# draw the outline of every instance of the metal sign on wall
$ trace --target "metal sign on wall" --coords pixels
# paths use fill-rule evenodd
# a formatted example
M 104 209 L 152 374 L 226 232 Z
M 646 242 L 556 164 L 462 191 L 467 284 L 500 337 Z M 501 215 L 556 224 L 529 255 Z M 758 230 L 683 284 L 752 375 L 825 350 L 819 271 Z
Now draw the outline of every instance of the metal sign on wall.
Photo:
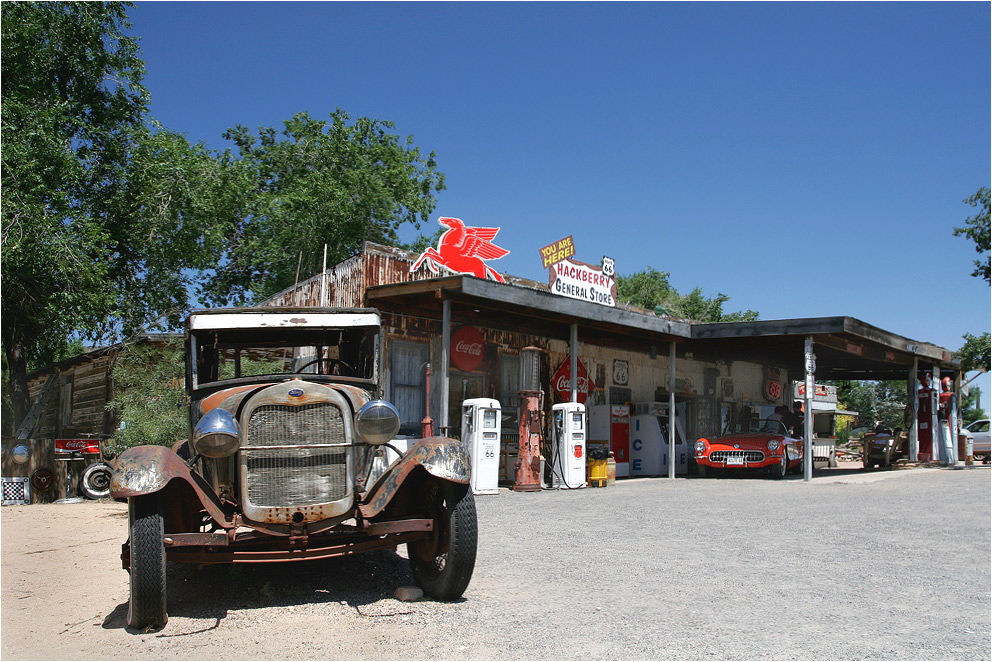
M 484 340 L 482 334 L 474 327 L 466 325 L 458 328 L 452 333 L 450 354 L 452 363 L 457 369 L 466 372 L 471 372 L 477 369 L 483 360 Z
M 552 387 L 562 401 L 568 401 L 571 396 L 571 359 L 569 354 L 556 371 L 552 377 Z M 578 376 L 576 381 L 577 401 L 581 403 L 585 402 L 590 391 L 590 380 L 586 369 L 581 360 L 577 359 L 577 370 Z
M 602 268 L 569 259 L 565 259 L 553 265 L 550 269 L 549 290 L 554 294 L 608 306 L 616 307 L 616 278 L 606 274 Z

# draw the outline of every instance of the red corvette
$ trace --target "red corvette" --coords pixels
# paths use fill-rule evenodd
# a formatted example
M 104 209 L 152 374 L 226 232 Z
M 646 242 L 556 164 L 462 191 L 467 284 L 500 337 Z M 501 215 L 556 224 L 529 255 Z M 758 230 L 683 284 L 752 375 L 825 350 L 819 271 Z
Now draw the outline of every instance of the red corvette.
M 803 440 L 792 437 L 782 422 L 773 418 L 732 424 L 723 435 L 712 440 L 701 438 L 695 442 L 695 458 L 701 477 L 718 469 L 765 469 L 775 478 L 782 478 L 791 470 L 797 470 L 802 466 L 803 452 Z

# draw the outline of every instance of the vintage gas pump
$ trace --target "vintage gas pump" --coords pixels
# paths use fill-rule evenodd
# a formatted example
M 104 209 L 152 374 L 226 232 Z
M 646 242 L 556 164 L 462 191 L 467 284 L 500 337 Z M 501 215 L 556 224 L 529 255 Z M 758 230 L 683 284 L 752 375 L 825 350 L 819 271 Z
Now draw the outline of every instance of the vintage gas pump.
M 547 460 L 542 481 L 542 487 L 554 489 L 572 489 L 586 487 L 586 426 L 585 405 L 577 402 L 567 402 L 553 405 L 552 410 L 550 456 Z
M 474 494 L 498 494 L 498 486 L 501 409 L 499 401 L 488 398 L 476 398 L 463 401 L 463 418 L 462 441 L 469 453 L 471 464 L 471 476 L 470 483 Z
M 917 411 L 919 450 L 918 460 L 925 463 L 934 460 L 934 449 L 937 400 L 937 391 L 931 387 L 931 377 L 929 373 L 924 373 L 920 378 L 920 387 L 918 393 L 918 402 Z
M 513 487 L 513 491 L 537 491 L 541 489 L 540 470 L 541 398 L 540 363 L 541 350 L 537 347 L 528 347 L 521 350 L 521 385 L 520 396 L 518 458 L 515 466 L 516 478 Z

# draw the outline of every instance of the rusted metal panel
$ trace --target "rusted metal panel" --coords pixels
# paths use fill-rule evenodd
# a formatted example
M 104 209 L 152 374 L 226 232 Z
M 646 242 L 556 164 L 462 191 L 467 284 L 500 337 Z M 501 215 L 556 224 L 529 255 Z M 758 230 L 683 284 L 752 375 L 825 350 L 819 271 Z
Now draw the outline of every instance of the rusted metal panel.
M 237 541 L 226 546 L 198 549 L 186 547 L 166 547 L 166 556 L 169 561 L 202 564 L 231 563 L 257 563 L 314 560 L 336 557 L 380 549 L 391 549 L 401 544 L 425 538 L 430 532 L 416 531 L 375 537 L 363 536 L 357 539 L 341 541 L 334 537 L 320 538 L 310 538 L 306 546 L 293 546 L 289 539 L 270 539 L 243 546 Z M 129 564 L 128 545 L 124 544 L 122 558 L 125 570 Z
M 233 522 L 228 519 L 212 490 L 201 477 L 191 471 L 182 460 L 171 449 L 160 446 L 139 446 L 127 450 L 117 458 L 111 482 L 111 496 L 115 498 L 127 498 L 151 494 L 161 491 L 174 479 L 181 479 L 191 486 L 207 513 L 221 526 L 233 526 Z
M 168 533 L 163 540 L 166 547 L 197 546 L 227 546 L 229 542 L 227 533 Z
M 376 536 L 398 533 L 412 532 L 416 531 L 425 532 L 433 531 L 434 522 L 430 519 L 411 519 L 405 520 L 371 523 L 365 529 L 368 534 Z
M 371 519 L 381 512 L 389 503 L 411 472 L 420 465 L 432 475 L 442 479 L 461 484 L 469 484 L 471 465 L 465 448 L 455 440 L 442 437 L 430 437 L 416 442 L 397 464 L 382 476 L 372 487 L 359 507 L 363 517 Z

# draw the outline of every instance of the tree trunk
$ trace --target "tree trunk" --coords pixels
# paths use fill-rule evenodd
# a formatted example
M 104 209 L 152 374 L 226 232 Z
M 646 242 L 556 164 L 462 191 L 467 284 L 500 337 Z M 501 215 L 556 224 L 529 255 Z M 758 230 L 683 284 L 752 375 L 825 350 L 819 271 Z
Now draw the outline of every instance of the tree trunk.
M 14 432 L 26 416 L 30 407 L 30 399 L 27 380 L 27 368 L 26 353 L 23 347 L 4 338 L 4 351 L 6 356 L 8 371 L 8 382 L 7 386 L 11 401 L 14 426 Z

